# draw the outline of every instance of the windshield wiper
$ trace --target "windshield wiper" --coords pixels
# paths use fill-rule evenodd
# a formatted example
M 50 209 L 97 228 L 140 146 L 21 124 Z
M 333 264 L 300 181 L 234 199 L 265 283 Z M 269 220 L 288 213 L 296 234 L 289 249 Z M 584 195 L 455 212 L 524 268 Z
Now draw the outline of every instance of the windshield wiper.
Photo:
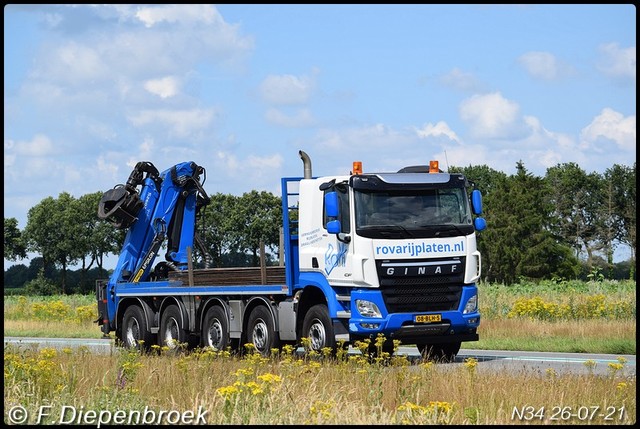
M 465 234 L 462 229 L 458 226 L 454 224 L 438 225 L 429 224 L 425 225 L 420 225 L 421 228 L 428 228 L 431 230 L 436 230 L 434 236 L 450 236 L 450 232 L 457 232 L 465 236 Z
M 362 226 L 358 228 L 360 230 L 375 231 L 381 234 L 389 233 L 392 231 L 384 231 L 391 229 L 403 231 L 406 236 L 414 238 L 417 237 L 412 232 L 401 225 L 372 225 Z

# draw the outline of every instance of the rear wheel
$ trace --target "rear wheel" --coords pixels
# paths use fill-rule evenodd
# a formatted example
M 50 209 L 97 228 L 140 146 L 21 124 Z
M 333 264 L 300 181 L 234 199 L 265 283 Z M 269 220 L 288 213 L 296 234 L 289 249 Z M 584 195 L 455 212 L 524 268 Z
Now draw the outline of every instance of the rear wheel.
M 171 349 L 176 349 L 188 342 L 188 337 L 186 332 L 183 328 L 182 330 L 180 321 L 182 319 L 180 311 L 177 305 L 170 305 L 162 312 L 159 335 L 159 342 L 161 346 L 165 346 Z
M 302 337 L 308 339 L 308 343 L 305 344 L 305 348 L 321 353 L 321 350 L 326 347 L 330 348 L 333 354 L 337 348 L 333 326 L 330 318 L 327 306 L 323 304 L 317 304 L 310 308 L 306 314 L 303 323 Z
M 202 329 L 202 346 L 215 348 L 219 351 L 223 351 L 230 345 L 228 321 L 223 309 L 219 306 L 214 306 L 209 308 L 205 316 Z
M 143 309 L 137 305 L 131 305 L 125 311 L 122 322 L 121 339 L 122 347 L 144 351 L 148 350 L 153 343 L 153 337 L 148 327 Z
M 257 352 L 264 356 L 269 356 L 272 349 L 279 349 L 280 343 L 275 327 L 275 323 L 271 313 L 266 306 L 260 305 L 253 309 L 249 316 L 248 323 L 247 337 L 248 342 L 253 344 Z
M 417 347 L 423 359 L 432 360 L 443 362 L 453 362 L 461 347 L 461 342 L 454 342 L 450 343 L 426 344 L 418 344 Z

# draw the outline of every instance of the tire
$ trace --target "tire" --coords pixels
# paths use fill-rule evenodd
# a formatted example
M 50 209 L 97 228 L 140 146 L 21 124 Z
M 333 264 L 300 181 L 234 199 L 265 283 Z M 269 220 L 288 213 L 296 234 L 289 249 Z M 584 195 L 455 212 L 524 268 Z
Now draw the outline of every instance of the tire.
M 257 352 L 264 356 L 269 356 L 272 348 L 279 349 L 280 345 L 280 341 L 275 328 L 275 323 L 271 314 L 267 307 L 258 304 L 251 312 L 248 321 L 247 328 L 247 341 L 253 344 Z
M 177 305 L 173 305 L 173 304 L 166 307 L 161 316 L 160 327 L 158 334 L 158 341 L 161 346 L 169 347 L 169 349 L 176 349 L 188 342 L 188 336 L 185 330 L 180 327 L 181 326 L 180 322 L 182 318 L 181 313 Z
M 311 307 L 305 315 L 303 323 L 302 338 L 309 338 L 309 349 L 321 353 L 322 349 L 326 347 L 331 349 L 332 354 L 335 354 L 337 347 L 333 325 L 329 316 L 328 307 L 324 304 L 317 304 Z
M 229 329 L 229 323 L 226 315 L 222 307 L 216 305 L 209 308 L 206 312 L 202 327 L 201 342 L 203 347 L 212 347 L 219 351 L 223 351 L 230 346 Z
M 428 360 L 432 360 L 445 363 L 453 362 L 461 347 L 461 342 L 453 342 L 451 343 L 427 344 L 418 344 L 417 347 L 423 359 Z
M 141 351 L 148 351 L 154 342 L 153 336 L 149 330 L 143 309 L 137 305 L 130 305 L 125 311 L 122 322 L 121 339 L 122 346 L 129 349 L 137 349 Z

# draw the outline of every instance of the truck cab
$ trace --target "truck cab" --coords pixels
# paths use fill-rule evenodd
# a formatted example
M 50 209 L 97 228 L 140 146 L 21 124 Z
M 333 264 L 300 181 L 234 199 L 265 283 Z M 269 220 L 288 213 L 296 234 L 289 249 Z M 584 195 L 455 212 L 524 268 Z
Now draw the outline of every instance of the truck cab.
M 435 161 L 426 166 L 411 166 L 392 173 L 362 173 L 360 163 L 355 163 L 351 175 L 314 178 L 308 177 L 300 181 L 299 214 L 299 290 L 312 285 L 323 290 L 324 295 L 336 299 L 328 299 L 328 311 L 335 337 L 352 343 L 359 339 L 374 338 L 381 334 L 387 339 L 383 350 L 392 351 L 394 340 L 400 340 L 402 344 L 416 344 L 421 353 L 452 359 L 459 350 L 462 342 L 478 340 L 477 328 L 480 322 L 477 283 L 481 272 L 481 256 L 476 247 L 476 232 L 487 227 L 482 214 L 481 194 L 462 175 L 442 172 Z

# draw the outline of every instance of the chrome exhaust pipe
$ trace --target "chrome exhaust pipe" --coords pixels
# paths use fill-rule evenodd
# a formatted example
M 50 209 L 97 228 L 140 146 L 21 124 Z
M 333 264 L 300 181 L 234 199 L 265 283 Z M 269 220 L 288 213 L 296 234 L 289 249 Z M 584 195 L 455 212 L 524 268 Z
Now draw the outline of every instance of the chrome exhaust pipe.
M 304 167 L 304 179 L 311 179 L 312 177 L 312 171 L 311 162 L 310 158 L 304 151 L 300 150 L 299 153 L 301 159 L 302 159 Z

